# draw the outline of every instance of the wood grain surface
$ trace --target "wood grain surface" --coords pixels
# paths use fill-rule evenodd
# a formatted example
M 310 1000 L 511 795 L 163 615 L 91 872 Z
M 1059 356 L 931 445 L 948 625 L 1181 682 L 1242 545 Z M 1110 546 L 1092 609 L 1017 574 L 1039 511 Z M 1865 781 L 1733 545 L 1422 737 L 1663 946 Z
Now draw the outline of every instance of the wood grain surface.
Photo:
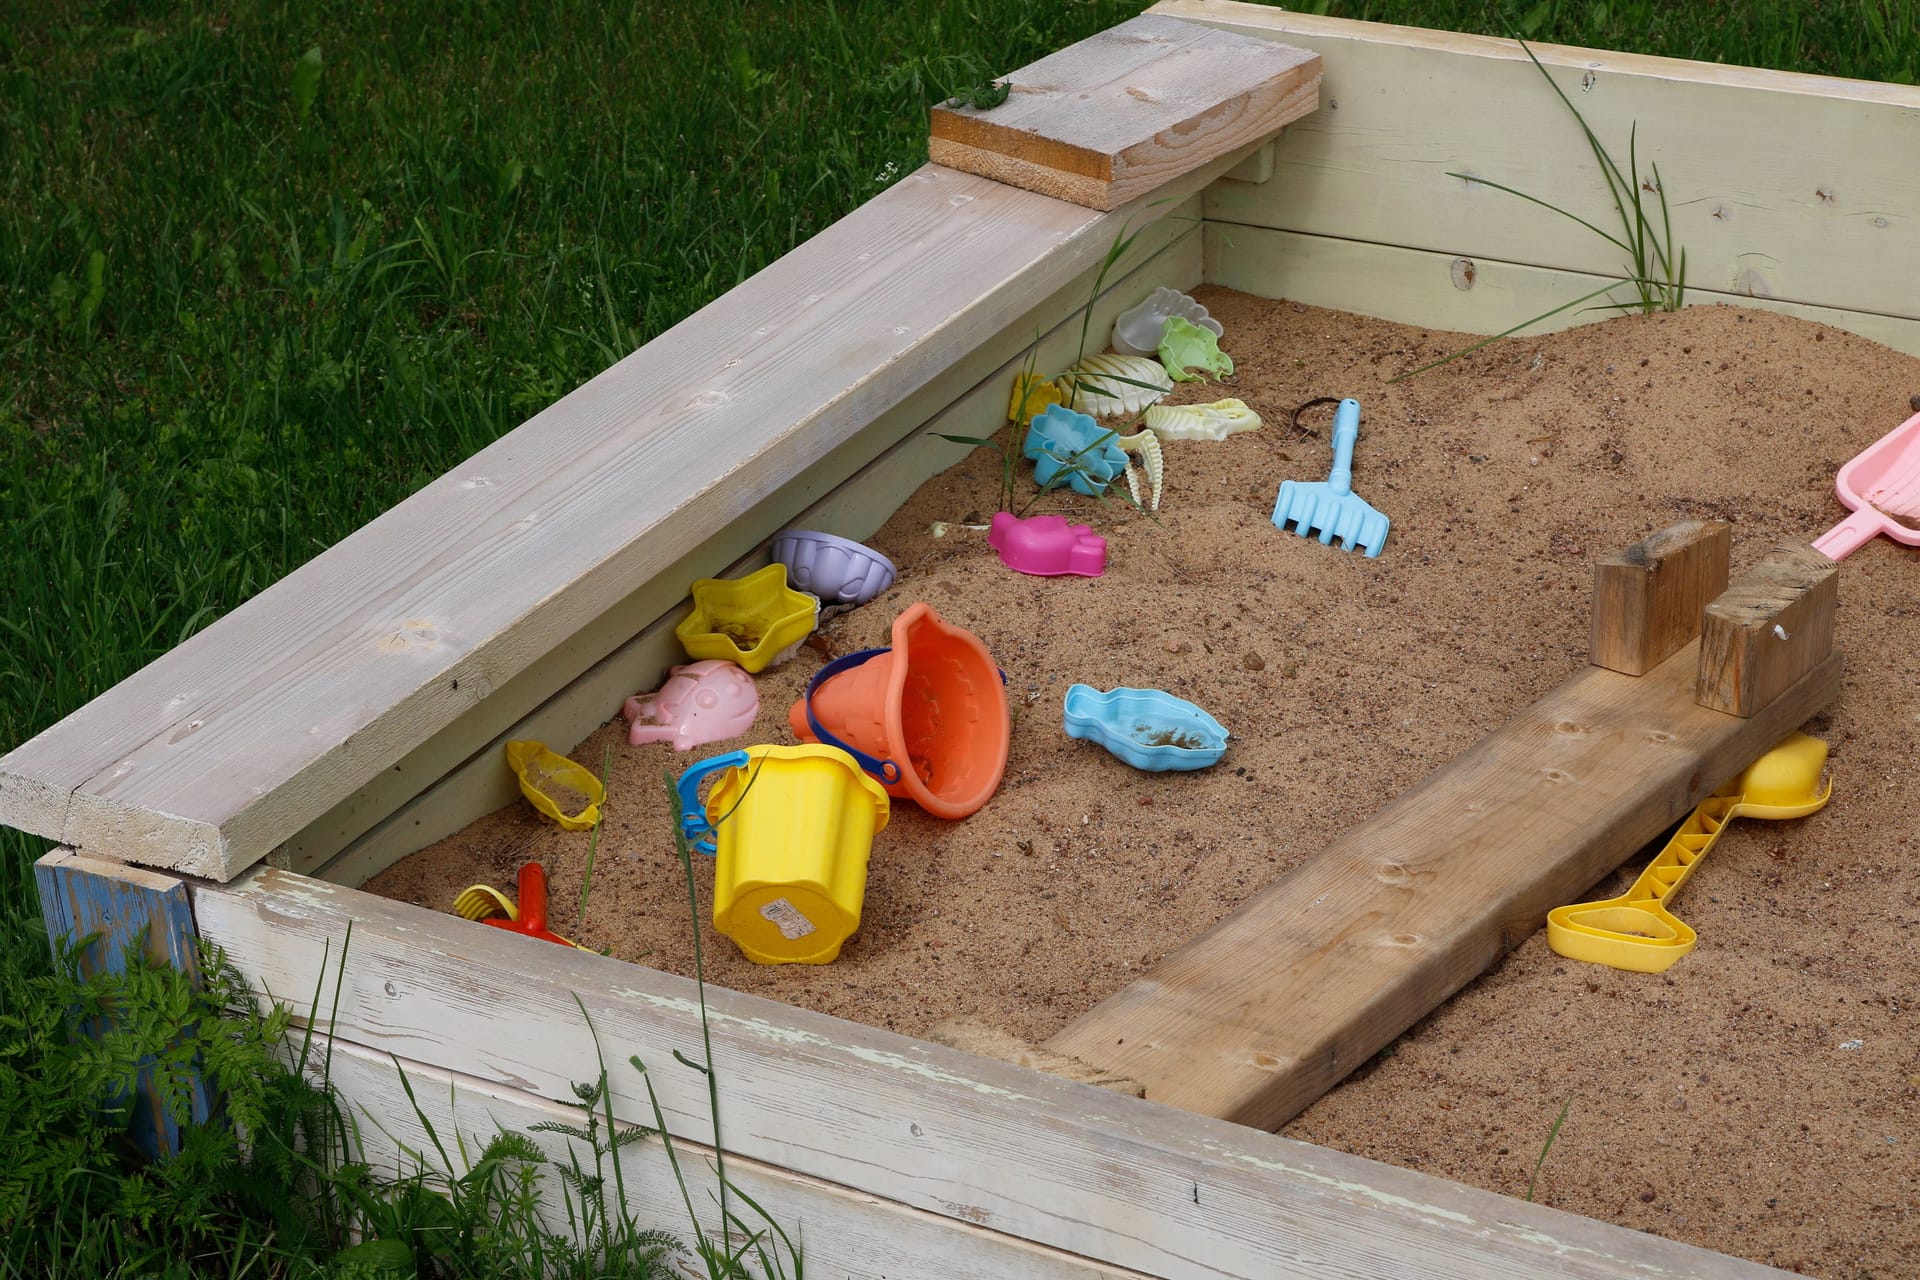
M 1833 700 L 1840 688 L 1840 655 L 1831 656 L 1748 720 L 1699 707 L 1693 700 L 1697 642 L 1637 679 L 1591 665 L 1247 903 L 1225 920 L 1062 1030 L 1046 1046 L 1146 1084 L 1148 1099 L 1262 1128 L 1281 1125 L 1543 925 L 1550 908 L 1572 901 L 1719 786 Z
M 1290 122 L 1314 110 L 1318 101 L 1318 55 L 1165 17 L 1143 14 L 1009 74 L 1006 101 L 985 109 L 951 102 L 932 110 L 930 152 L 934 162 L 1092 208 L 1112 209 L 1222 155 L 1270 137 Z

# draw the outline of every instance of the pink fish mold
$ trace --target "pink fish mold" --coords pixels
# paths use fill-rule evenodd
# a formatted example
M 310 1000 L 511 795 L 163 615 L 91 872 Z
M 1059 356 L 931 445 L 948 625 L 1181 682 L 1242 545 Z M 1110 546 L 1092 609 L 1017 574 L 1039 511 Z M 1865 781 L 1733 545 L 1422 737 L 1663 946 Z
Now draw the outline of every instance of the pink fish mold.
M 1016 571 L 1037 576 L 1101 576 L 1105 570 L 1106 540 L 1092 533 L 1090 526 L 1069 523 L 1064 516 L 1049 514 L 1022 519 L 1002 510 L 992 518 L 987 539 L 1007 565 Z
M 621 713 L 630 722 L 629 743 L 633 746 L 654 742 L 670 742 L 677 752 L 743 735 L 751 727 L 759 708 L 759 697 L 751 675 L 731 661 L 708 659 L 671 668 L 669 678 L 656 692 L 627 698 Z

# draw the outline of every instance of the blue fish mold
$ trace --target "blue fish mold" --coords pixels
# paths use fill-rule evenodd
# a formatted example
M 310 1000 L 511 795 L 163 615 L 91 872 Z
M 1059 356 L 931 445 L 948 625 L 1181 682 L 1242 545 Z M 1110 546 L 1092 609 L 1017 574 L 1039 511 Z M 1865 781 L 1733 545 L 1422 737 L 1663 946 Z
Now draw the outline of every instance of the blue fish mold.
M 1129 765 L 1150 772 L 1198 770 L 1216 764 L 1226 752 L 1229 733 L 1218 721 L 1198 706 L 1159 690 L 1118 687 L 1104 693 L 1081 683 L 1069 687 L 1064 700 L 1065 730 L 1072 737 L 1095 742 Z

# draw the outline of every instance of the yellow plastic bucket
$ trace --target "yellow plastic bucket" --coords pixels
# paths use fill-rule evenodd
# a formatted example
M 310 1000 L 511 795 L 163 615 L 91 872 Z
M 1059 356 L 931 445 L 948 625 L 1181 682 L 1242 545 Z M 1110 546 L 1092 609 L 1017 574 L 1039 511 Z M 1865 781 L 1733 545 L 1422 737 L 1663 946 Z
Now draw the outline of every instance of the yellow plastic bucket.
M 839 748 L 810 744 L 797 746 L 758 745 L 691 765 L 678 782 L 683 831 L 699 850 L 716 855 L 712 924 L 756 964 L 829 963 L 859 926 L 872 838 L 889 820 L 888 793 Z M 701 781 L 718 774 L 703 807 L 697 796 Z

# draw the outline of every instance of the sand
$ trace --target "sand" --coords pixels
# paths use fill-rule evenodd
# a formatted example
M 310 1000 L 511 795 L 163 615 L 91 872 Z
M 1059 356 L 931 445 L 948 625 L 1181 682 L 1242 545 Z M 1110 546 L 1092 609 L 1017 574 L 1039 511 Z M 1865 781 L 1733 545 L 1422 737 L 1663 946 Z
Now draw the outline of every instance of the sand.
M 917 599 L 981 636 L 1006 672 L 1016 716 L 1007 783 L 983 812 L 949 825 L 900 802 L 874 848 L 862 929 L 832 966 L 759 967 L 710 938 L 710 981 L 909 1034 L 963 1014 L 1040 1042 L 1584 665 L 1592 559 L 1687 517 L 1732 521 L 1736 575 L 1783 539 L 1809 540 L 1842 517 L 1831 482 L 1839 465 L 1913 412 L 1920 361 L 1815 323 L 1718 305 L 1503 341 L 1401 383 L 1386 380 L 1474 339 L 1205 288 L 1240 369 L 1225 387 L 1182 387 L 1177 399 L 1244 398 L 1268 425 L 1224 442 L 1170 442 L 1160 519 L 1064 493 L 1040 500 L 1109 537 L 1110 571 L 1100 579 L 1022 577 L 1004 568 L 977 532 L 931 536 L 933 521 L 981 522 L 998 504 L 998 460 L 982 452 L 927 484 L 871 540 L 903 569 L 893 590 L 822 628 L 835 653 L 885 643 L 892 617 Z M 1920 553 L 1878 539 L 1843 568 L 1837 642 L 1848 662 L 1842 699 L 1808 727 L 1832 743 L 1833 802 L 1808 820 L 1735 823 L 1677 901 L 1701 944 L 1664 976 L 1636 975 L 1562 960 L 1539 933 L 1290 1124 L 1284 1134 L 1508 1194 L 1524 1195 L 1556 1116 L 1566 1115 L 1532 1190 L 1536 1201 L 1779 1266 L 1844 1277 L 1913 1275 L 1920 1224 L 1920 1060 L 1914 743 L 1920 710 Z M 575 929 L 587 838 L 543 825 L 523 806 L 503 811 L 389 869 L 367 888 L 441 910 L 476 879 L 510 888 L 519 858 L 540 857 L 553 875 L 558 928 L 618 957 L 685 974 L 692 960 L 686 893 L 672 849 L 662 773 L 737 743 L 679 756 L 663 745 L 630 748 L 616 721 L 570 753 L 596 770 L 612 747 L 612 783 L 585 922 Z M 1144 775 L 1061 731 L 1061 698 L 1070 683 L 1154 685 L 1207 707 L 1235 736 L 1223 763 L 1204 773 Z M 1355 396 L 1365 405 L 1353 489 L 1393 519 L 1378 560 L 1279 533 L 1268 521 L 1280 480 L 1326 477 L 1328 407 L 1288 428 L 1289 409 L 1317 396 Z M 752 741 L 791 742 L 785 712 L 823 659 L 809 650 L 759 679 L 763 710 Z M 1652 847 L 1587 896 L 1622 890 Z

